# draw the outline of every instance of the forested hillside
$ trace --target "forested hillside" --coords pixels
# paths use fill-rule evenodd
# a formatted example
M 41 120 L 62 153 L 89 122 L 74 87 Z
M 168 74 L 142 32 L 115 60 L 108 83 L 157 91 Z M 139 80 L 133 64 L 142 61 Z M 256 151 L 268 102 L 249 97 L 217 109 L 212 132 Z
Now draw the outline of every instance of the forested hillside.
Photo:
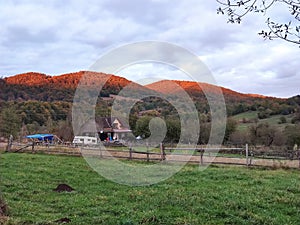
M 205 144 L 209 138 L 211 121 L 210 114 L 210 108 L 206 98 L 206 94 L 213 95 L 219 87 L 222 92 L 225 100 L 228 120 L 224 142 L 236 144 L 248 143 L 268 145 L 280 145 L 300 143 L 300 138 L 296 134 L 300 117 L 299 109 L 300 103 L 300 95 L 287 99 L 262 96 L 254 94 L 245 94 L 236 92 L 232 90 L 204 83 L 199 83 L 188 81 L 161 81 L 145 86 L 140 85 L 121 77 L 101 73 L 81 71 L 74 73 L 64 74 L 57 77 L 39 73 L 26 73 L 6 78 L 0 80 L 0 136 L 5 137 L 11 134 L 20 138 L 27 134 L 39 132 L 48 132 L 55 133 L 65 140 L 72 140 L 73 136 L 71 121 L 71 112 L 74 95 L 77 87 L 80 82 L 87 87 L 96 87 L 93 77 L 104 86 L 99 94 L 96 109 L 96 116 L 109 116 L 113 105 L 122 113 L 123 107 L 115 104 L 115 100 L 121 98 L 121 103 L 130 105 L 135 102 L 130 112 L 130 126 L 136 136 L 148 137 L 149 133 L 148 123 L 152 117 L 161 117 L 167 121 L 168 131 L 165 141 L 177 141 L 180 135 L 180 127 L 179 114 L 171 103 L 160 97 L 159 92 L 171 97 L 180 102 L 180 98 L 176 99 L 178 89 L 172 87 L 174 83 L 188 94 L 194 102 L 199 114 L 202 130 L 199 140 L 199 144 Z M 137 101 L 135 100 L 144 94 L 150 96 Z M 122 92 L 122 98 L 118 95 L 125 88 L 131 91 Z M 84 82 L 80 79 L 87 74 L 92 76 L 85 76 Z

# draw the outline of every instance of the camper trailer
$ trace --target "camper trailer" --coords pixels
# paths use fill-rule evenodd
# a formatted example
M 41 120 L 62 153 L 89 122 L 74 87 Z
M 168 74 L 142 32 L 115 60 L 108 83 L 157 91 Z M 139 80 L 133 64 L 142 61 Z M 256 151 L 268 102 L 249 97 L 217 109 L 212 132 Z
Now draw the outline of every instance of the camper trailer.
M 73 144 L 76 146 L 83 145 L 97 145 L 98 141 L 97 143 L 97 139 L 96 137 L 80 136 L 75 136 L 73 140 Z

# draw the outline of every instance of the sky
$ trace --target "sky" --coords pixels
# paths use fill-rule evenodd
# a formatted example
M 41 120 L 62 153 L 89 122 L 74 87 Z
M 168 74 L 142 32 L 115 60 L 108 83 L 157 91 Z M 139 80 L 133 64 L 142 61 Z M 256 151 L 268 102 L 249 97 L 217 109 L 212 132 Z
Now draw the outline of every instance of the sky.
M 113 49 L 129 43 L 147 41 L 159 41 L 171 43 L 180 46 L 198 56 L 211 72 L 218 85 L 244 93 L 252 93 L 278 97 L 289 97 L 299 94 L 300 74 L 299 66 L 300 58 L 300 50 L 298 46 L 279 40 L 268 41 L 261 38 L 257 33 L 266 28 L 265 20 L 269 16 L 286 21 L 289 14 L 287 10 L 281 7 L 275 7 L 266 15 L 249 15 L 244 18 L 241 24 L 229 24 L 225 16 L 217 15 L 216 11 L 218 4 L 213 0 L 120 0 L 51 0 L 47 1 L 33 0 L 0 0 L 0 76 L 5 77 L 31 71 L 39 72 L 51 75 L 56 75 L 83 70 L 87 70 L 102 56 Z M 130 80 L 139 81 L 154 77 L 166 79 L 174 79 L 185 80 L 191 78 L 178 69 L 167 65 L 147 62 L 130 66 L 116 73 Z

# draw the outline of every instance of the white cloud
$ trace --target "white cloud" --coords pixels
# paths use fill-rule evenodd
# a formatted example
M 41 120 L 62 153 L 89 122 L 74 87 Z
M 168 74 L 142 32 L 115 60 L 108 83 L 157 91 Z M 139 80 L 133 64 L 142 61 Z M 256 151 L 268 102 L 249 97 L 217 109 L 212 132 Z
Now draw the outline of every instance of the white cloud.
M 220 84 L 238 91 L 249 93 L 258 93 L 268 95 L 272 95 L 280 97 L 285 97 L 297 94 L 299 90 L 298 86 L 299 82 L 295 82 L 295 78 L 299 77 L 300 74 L 296 68 L 300 59 L 300 55 L 297 53 L 298 49 L 285 43 L 266 42 L 260 45 L 252 44 L 242 44 L 230 46 L 222 51 L 222 53 L 218 51 L 213 54 L 203 56 L 204 62 L 208 65 L 219 84 Z
M 155 82 L 159 80 L 169 79 L 176 80 L 191 80 L 191 77 L 187 74 L 180 70 L 169 65 L 164 64 L 160 63 L 152 63 L 146 62 L 144 63 L 140 63 L 128 66 L 128 67 L 122 69 L 121 71 L 117 72 L 118 75 L 126 77 L 129 77 L 129 79 L 140 84 L 147 84 Z
M 125 1 L 119 0 L 105 0 L 101 1 L 93 0 L 62 1 L 56 0 L 48 1 L 26 0 L 21 1 L 17 0 L 0 0 L 0 21 L 1 25 L 0 34 L 0 67 L 1 75 L 12 75 L 28 71 L 37 71 L 49 74 L 56 74 L 87 69 L 110 47 L 135 41 L 152 40 L 165 41 L 177 44 L 195 53 L 208 65 L 219 84 L 238 91 L 286 97 L 297 94 L 300 74 L 298 68 L 300 56 L 297 46 L 280 41 L 264 41 L 256 34 L 267 27 L 263 24 L 267 18 L 260 15 L 255 17 L 247 16 L 241 25 L 227 24 L 226 17 L 216 14 L 217 3 L 213 1 L 204 1 L 194 0 L 186 1 L 154 0 L 150 1 L 138 0 Z M 140 78 L 152 76 L 179 79 L 184 77 L 182 72 L 155 65 L 137 65 L 123 73 L 129 78 Z M 274 17 L 285 20 L 287 12 L 277 7 L 269 13 Z M 166 55 L 171 53 L 165 51 Z

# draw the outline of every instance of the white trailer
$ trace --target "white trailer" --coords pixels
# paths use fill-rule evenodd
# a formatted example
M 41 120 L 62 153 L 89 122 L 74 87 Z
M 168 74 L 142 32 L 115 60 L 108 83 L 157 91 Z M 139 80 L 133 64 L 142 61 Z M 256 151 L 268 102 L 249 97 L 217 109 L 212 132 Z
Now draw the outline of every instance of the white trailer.
M 76 145 L 97 145 L 98 142 L 96 137 L 80 136 L 75 136 L 73 140 L 73 144 Z

